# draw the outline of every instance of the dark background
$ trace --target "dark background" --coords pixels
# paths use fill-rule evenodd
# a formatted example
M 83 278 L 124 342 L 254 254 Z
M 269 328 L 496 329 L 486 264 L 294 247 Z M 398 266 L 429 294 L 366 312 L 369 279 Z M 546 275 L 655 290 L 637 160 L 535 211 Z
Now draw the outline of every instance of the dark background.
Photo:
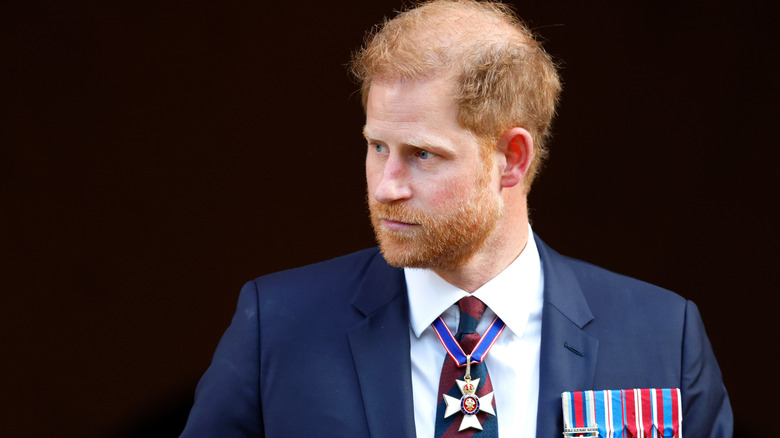
M 175 436 L 183 424 L 195 386 L 232 314 L 241 284 L 262 274 L 327 259 L 374 244 L 364 205 L 362 110 L 344 66 L 369 27 L 402 5 L 397 1 L 302 2 L 283 6 L 252 2 L 7 2 L 0 7 L 1 123 L 0 194 L 2 326 L 0 433 L 4 436 Z M 777 163 L 776 118 L 778 53 L 769 1 L 664 1 L 631 3 L 616 0 L 588 2 L 517 2 L 518 13 L 545 38 L 547 51 L 561 60 L 565 87 L 548 164 L 530 198 L 534 228 L 556 250 L 674 290 L 698 303 L 732 398 L 739 436 L 754 436 L 775 421 L 775 404 L 763 394 L 776 386 L 774 303 L 777 290 Z

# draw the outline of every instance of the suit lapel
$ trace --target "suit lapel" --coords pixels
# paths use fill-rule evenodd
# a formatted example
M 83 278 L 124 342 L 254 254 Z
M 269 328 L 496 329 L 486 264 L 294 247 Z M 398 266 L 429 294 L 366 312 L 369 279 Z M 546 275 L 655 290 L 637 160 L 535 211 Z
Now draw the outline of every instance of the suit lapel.
M 350 330 L 348 335 L 366 412 L 366 417 L 372 438 L 415 437 L 411 374 L 408 301 L 402 269 L 390 267 L 378 253 L 371 262 L 352 304 L 366 318 Z M 538 237 L 535 236 L 544 272 L 544 298 L 540 366 L 540 382 L 537 424 L 537 438 L 562 435 L 561 393 L 565 391 L 592 389 L 598 350 L 598 341 L 583 331 L 584 327 L 592 321 L 593 316 L 567 259 L 546 246 Z
M 408 301 L 402 270 L 388 266 L 378 253 L 369 266 L 364 279 L 353 301 L 353 306 L 365 315 L 365 319 L 347 332 L 361 390 L 371 437 L 411 437 L 415 436 L 411 374 Z
M 584 327 L 592 321 L 593 317 L 577 280 L 566 259 L 545 245 L 539 238 L 535 236 L 544 272 L 544 300 L 540 363 L 540 382 L 537 424 L 537 438 L 543 438 L 562 435 L 562 414 L 561 393 L 567 391 L 592 389 L 598 350 L 598 341 L 583 331 Z

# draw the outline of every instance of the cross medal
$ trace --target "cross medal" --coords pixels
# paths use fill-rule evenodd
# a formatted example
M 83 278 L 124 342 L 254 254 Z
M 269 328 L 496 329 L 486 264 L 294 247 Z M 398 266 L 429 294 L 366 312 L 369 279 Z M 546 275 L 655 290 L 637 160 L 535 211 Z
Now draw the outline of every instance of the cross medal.
M 480 378 L 472 381 L 470 373 L 472 364 L 481 363 L 505 328 L 505 323 L 496 316 L 470 354 L 466 354 L 441 317 L 434 321 L 432 325 L 440 341 L 449 355 L 459 367 L 465 366 L 465 373 L 462 381 L 455 379 L 462 395 L 460 399 L 444 394 L 445 408 L 444 418 L 448 418 L 458 412 L 464 414 L 458 430 L 461 431 L 468 428 L 483 429 L 476 415 L 481 412 L 496 416 L 493 406 L 493 392 L 479 398 L 476 394 Z
M 471 427 L 479 430 L 483 429 L 476 415 L 479 412 L 485 412 L 491 415 L 496 415 L 492 405 L 493 399 L 493 391 L 479 398 L 476 394 L 480 379 L 476 379 L 472 381 L 470 374 L 471 362 L 472 364 L 471 355 L 466 355 L 466 371 L 463 380 L 455 380 L 462 394 L 460 399 L 444 394 L 443 396 L 446 406 L 444 418 L 451 416 L 458 412 L 462 412 L 464 415 L 461 421 L 458 432 Z

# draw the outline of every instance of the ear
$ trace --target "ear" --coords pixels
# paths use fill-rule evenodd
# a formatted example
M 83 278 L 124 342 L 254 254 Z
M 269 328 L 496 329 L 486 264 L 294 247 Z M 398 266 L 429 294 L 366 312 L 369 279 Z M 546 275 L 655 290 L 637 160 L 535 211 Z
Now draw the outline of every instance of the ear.
M 512 187 L 521 183 L 529 168 L 533 158 L 533 140 L 531 134 L 525 129 L 519 127 L 515 127 L 506 131 L 499 140 L 497 152 L 503 155 L 505 165 L 500 176 L 500 181 L 501 187 Z

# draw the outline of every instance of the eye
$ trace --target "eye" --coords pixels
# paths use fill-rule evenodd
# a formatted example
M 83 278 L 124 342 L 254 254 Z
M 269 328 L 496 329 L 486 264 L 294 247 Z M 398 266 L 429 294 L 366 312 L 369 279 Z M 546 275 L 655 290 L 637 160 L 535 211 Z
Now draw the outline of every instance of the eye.
M 387 146 L 382 144 L 376 143 L 371 143 L 370 142 L 369 147 L 374 149 L 376 153 L 386 153 L 387 151 Z
M 421 150 L 418 151 L 417 154 L 420 159 L 426 160 L 432 158 L 435 154 L 426 150 L 421 149 Z

